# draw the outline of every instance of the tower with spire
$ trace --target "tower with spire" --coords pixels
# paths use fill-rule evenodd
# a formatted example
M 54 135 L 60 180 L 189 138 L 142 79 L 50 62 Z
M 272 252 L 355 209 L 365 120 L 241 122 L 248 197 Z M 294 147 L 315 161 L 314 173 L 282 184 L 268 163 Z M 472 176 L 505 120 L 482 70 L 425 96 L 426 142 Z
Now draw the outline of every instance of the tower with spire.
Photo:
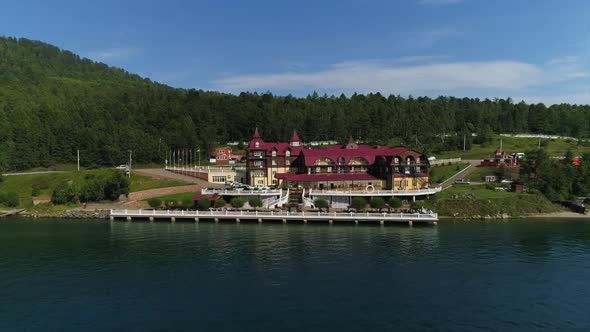
M 297 147 L 301 145 L 301 142 L 299 137 L 296 131 L 297 130 L 294 130 L 290 141 L 290 145 L 293 147 Z

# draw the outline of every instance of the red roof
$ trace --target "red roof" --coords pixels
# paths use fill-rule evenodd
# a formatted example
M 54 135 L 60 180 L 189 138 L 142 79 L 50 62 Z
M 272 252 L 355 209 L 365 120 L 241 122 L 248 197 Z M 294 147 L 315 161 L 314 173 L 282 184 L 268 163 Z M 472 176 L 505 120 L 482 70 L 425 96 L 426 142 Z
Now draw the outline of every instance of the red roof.
M 274 176 L 279 179 L 285 179 L 289 181 L 296 182 L 315 182 L 338 181 L 374 181 L 379 179 L 367 173 L 346 173 L 342 174 L 336 173 L 312 174 L 303 174 L 283 173 L 279 173 Z
M 256 126 L 255 132 L 253 138 L 260 138 L 260 136 L 258 128 Z
M 398 155 L 408 150 L 406 148 L 400 147 L 392 148 L 379 146 L 375 147 L 367 145 L 359 145 L 357 149 L 348 149 L 340 147 L 333 147 L 326 149 L 303 149 L 302 151 L 305 162 L 305 166 L 314 166 L 316 160 L 323 158 L 330 158 L 336 166 L 340 157 L 344 158 L 344 164 L 347 165 L 352 158 L 360 157 L 365 159 L 370 164 L 374 164 L 376 156 L 381 156 L 385 157 Z
M 292 135 L 291 142 L 296 142 L 300 141 L 300 139 L 296 131 L 294 130 Z

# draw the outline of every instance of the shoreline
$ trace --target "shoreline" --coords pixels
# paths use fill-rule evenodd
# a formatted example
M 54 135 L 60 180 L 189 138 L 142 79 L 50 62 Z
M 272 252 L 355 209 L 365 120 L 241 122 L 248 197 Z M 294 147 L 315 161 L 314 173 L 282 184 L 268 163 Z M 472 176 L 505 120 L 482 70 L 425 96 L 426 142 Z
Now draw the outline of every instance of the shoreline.
M 443 222 L 461 220 L 495 220 L 518 219 L 528 218 L 541 219 L 586 219 L 590 220 L 590 214 L 582 214 L 570 211 L 559 211 L 561 212 L 544 213 L 520 216 L 500 215 L 490 216 L 492 215 L 481 216 L 477 215 L 468 217 L 452 216 L 439 216 L 439 221 Z M 109 219 L 110 209 L 95 209 L 91 210 L 73 209 L 53 214 L 44 214 L 24 211 L 13 217 L 22 218 L 51 218 L 74 219 Z

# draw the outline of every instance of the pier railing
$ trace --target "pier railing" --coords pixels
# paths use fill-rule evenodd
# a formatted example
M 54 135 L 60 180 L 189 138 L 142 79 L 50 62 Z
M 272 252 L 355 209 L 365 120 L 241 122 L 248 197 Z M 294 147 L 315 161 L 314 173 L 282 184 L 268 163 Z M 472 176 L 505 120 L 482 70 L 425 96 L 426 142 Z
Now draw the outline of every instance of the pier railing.
M 296 212 L 280 211 L 247 211 L 243 210 L 233 211 L 229 210 L 221 211 L 211 210 L 207 211 L 171 210 L 148 210 L 112 209 L 110 212 L 111 217 L 119 218 L 123 218 L 127 217 L 132 218 L 169 218 L 173 217 L 180 218 L 191 218 L 195 217 L 212 218 L 236 218 L 253 217 L 259 219 L 286 219 L 303 220 L 307 219 L 346 220 L 377 220 L 406 221 L 410 220 L 417 221 L 434 221 L 438 220 L 438 214 L 433 212 L 425 213 L 389 213 L 385 212 L 381 213 L 371 212 L 331 212 L 309 211 Z
M 254 189 L 234 189 L 212 188 L 203 188 L 201 192 L 203 194 L 214 194 L 216 193 L 222 195 L 237 195 L 235 196 L 244 195 L 281 195 L 282 189 L 268 189 L 264 190 Z
M 350 190 L 346 191 L 342 190 L 317 190 L 309 189 L 309 196 L 318 196 L 322 195 L 329 196 L 412 196 L 429 195 L 437 193 L 443 189 L 440 187 L 433 187 L 431 188 L 422 189 L 402 190 Z

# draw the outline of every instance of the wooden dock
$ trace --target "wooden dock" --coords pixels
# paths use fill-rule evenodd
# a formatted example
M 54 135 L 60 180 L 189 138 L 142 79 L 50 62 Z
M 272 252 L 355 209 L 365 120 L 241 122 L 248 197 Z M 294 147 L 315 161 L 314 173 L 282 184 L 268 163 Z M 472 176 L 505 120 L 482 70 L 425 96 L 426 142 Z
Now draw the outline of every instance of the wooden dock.
M 178 221 L 189 221 L 193 222 L 206 221 L 231 221 L 235 222 L 248 221 L 252 221 L 261 223 L 266 221 L 287 223 L 288 222 L 297 222 L 301 223 L 314 222 L 325 222 L 331 224 L 337 222 L 372 223 L 405 223 L 411 225 L 418 223 L 436 225 L 439 216 L 435 213 L 371 213 L 335 212 L 314 212 L 310 211 L 304 212 L 270 211 L 193 211 L 157 210 L 110 210 L 110 220 L 123 219 L 128 221 L 137 220 L 147 220 L 151 221 L 160 220 L 164 220 L 173 222 Z
M 5 211 L 0 211 L 0 218 L 12 216 L 15 216 L 20 213 L 24 211 L 24 209 L 15 209 L 17 210 Z

